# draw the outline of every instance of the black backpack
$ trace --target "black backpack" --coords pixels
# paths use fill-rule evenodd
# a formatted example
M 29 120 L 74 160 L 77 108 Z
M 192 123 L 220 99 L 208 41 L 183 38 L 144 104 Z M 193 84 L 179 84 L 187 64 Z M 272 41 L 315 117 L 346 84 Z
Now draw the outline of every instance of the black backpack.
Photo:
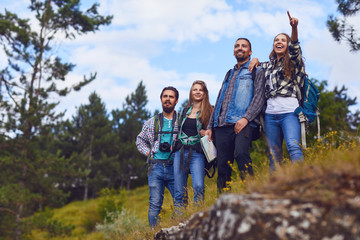
M 217 163 L 216 159 L 215 159 L 209 163 L 206 158 L 205 156 L 204 158 L 204 164 L 205 168 L 204 169 L 206 176 L 210 177 L 208 178 L 213 178 L 215 174 L 216 170 Z M 179 132 L 180 134 L 180 130 L 182 122 L 184 119 L 186 115 L 186 114 L 190 107 L 185 107 L 180 113 L 178 119 L 178 126 Z M 182 146 L 181 140 L 177 139 L 176 148 L 178 150 L 180 150 Z M 200 151 L 202 152 L 201 146 L 199 147 Z M 211 169 L 213 169 L 212 171 L 211 173 Z M 200 143 L 199 144 L 200 146 Z

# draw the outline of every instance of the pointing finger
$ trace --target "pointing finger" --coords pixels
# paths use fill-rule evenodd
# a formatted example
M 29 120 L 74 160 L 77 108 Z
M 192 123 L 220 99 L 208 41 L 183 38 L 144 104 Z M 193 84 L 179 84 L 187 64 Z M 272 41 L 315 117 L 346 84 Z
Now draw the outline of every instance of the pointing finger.
M 290 20 L 291 20 L 291 16 L 288 10 L 287 13 L 287 14 Z

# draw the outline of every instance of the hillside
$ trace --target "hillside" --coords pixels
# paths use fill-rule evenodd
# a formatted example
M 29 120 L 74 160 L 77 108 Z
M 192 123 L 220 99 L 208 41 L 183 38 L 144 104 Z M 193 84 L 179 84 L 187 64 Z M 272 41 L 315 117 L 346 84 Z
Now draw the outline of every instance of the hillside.
M 329 211 L 335 206 L 342 206 L 349 198 L 359 199 L 360 187 L 360 147 L 359 140 L 345 140 L 339 137 L 337 133 L 330 133 L 327 137 L 305 151 L 306 158 L 304 163 L 296 164 L 286 164 L 277 170 L 274 174 L 270 175 L 267 169 L 267 164 L 264 160 L 255 166 L 255 177 L 242 182 L 235 172 L 234 180 L 231 184 L 231 193 L 238 194 L 244 197 L 255 193 L 266 199 L 288 199 L 293 203 L 310 203 L 326 207 Z M 192 215 L 201 212 L 206 212 L 214 207 L 213 205 L 218 199 L 216 188 L 216 175 L 214 179 L 206 179 L 206 191 L 204 204 L 200 207 L 194 207 L 190 204 L 183 216 L 172 217 L 172 205 L 169 192 L 166 193 L 163 209 L 161 226 L 153 230 L 148 228 L 147 221 L 148 199 L 148 190 L 147 185 L 125 193 L 124 212 L 120 216 L 116 215 L 113 223 L 102 224 L 101 233 L 95 229 L 96 222 L 102 221 L 97 210 L 102 198 L 95 199 L 84 202 L 74 202 L 54 211 L 53 219 L 57 219 L 63 223 L 76 226 L 71 232 L 71 236 L 64 235 L 51 238 L 48 233 L 38 230 L 33 231 L 29 239 L 86 239 L 90 240 L 97 239 L 115 239 L 153 239 L 155 234 L 164 228 L 162 237 L 166 237 L 166 228 L 186 222 Z
M 300 164 L 296 166 L 286 166 L 269 178 L 267 183 L 251 188 L 251 193 L 243 194 L 223 194 L 210 209 L 193 215 L 190 220 L 176 227 L 163 229 L 155 235 L 155 239 L 220 239 L 224 240 L 239 239 L 277 239 L 281 240 L 294 239 L 309 239 L 313 240 L 334 239 L 360 239 L 360 147 L 350 150 L 332 151 L 328 153 L 324 161 L 311 163 Z

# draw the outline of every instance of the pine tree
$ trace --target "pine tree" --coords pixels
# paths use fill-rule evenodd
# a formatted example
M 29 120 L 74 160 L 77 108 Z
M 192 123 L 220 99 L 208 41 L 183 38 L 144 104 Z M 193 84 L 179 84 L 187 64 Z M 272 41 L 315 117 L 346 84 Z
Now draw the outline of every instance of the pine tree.
M 143 168 L 146 159 L 138 151 L 135 144 L 136 137 L 142 129 L 142 125 L 150 116 L 149 111 L 144 108 L 148 102 L 145 87 L 141 81 L 134 92 L 127 96 L 122 110 L 116 110 L 112 111 L 113 125 L 113 130 L 116 134 L 117 138 L 115 146 L 118 152 L 118 160 L 121 165 L 121 170 L 120 177 L 121 181 L 120 185 L 128 189 L 132 188 L 131 184 L 132 180 L 138 179 L 137 180 L 134 186 L 142 185 L 146 183 L 146 174 L 147 170 Z
M 96 93 L 92 93 L 89 97 L 89 104 L 81 105 L 77 111 L 77 115 L 73 117 L 72 126 L 72 131 L 73 146 L 72 153 L 70 157 L 71 161 L 76 167 L 77 174 L 74 183 L 75 187 L 80 187 L 83 191 L 83 199 L 86 200 L 90 197 L 95 197 L 97 192 L 106 187 L 112 187 L 114 180 L 111 173 L 113 169 L 118 169 L 116 161 L 111 157 L 114 139 L 115 135 L 112 133 L 111 124 L 104 104 Z
M 357 32 L 353 25 L 350 25 L 347 21 L 348 17 L 356 15 L 360 9 L 360 0 L 337 0 L 338 6 L 338 12 L 344 17 L 340 18 L 337 18 L 332 15 L 328 16 L 327 24 L 328 28 L 334 39 L 338 42 L 345 40 L 350 46 L 352 51 L 360 51 L 360 39 L 357 34 Z
M 100 26 L 110 24 L 112 16 L 103 16 L 97 13 L 98 4 L 94 4 L 84 12 L 80 10 L 80 0 L 70 1 L 31 0 L 29 8 L 35 15 L 35 22 L 39 25 L 34 27 L 28 19 L 23 19 L 5 9 L 5 14 L 0 14 L 0 42 L 8 59 L 8 66 L 0 71 L 0 107 L 2 112 L 0 126 L 2 136 L 5 140 L 5 144 L 1 146 L 0 169 L 0 207 L 1 215 L 6 214 L 6 219 L 2 218 L 0 224 L 6 228 L 13 239 L 20 239 L 23 232 L 21 224 L 24 217 L 45 206 L 61 204 L 66 196 L 57 186 L 61 179 L 62 169 L 66 168 L 66 161 L 58 155 L 47 151 L 51 142 L 54 127 L 59 121 L 63 114 L 54 111 L 58 102 L 53 101 L 55 95 L 65 96 L 72 90 L 78 91 L 82 87 L 95 79 L 96 74 L 92 74 L 71 87 L 59 88 L 57 83 L 66 81 L 67 74 L 72 71 L 75 65 L 71 63 L 64 63 L 59 56 L 54 55 L 53 47 L 57 38 L 63 36 L 67 39 L 74 39 L 79 35 L 97 31 Z

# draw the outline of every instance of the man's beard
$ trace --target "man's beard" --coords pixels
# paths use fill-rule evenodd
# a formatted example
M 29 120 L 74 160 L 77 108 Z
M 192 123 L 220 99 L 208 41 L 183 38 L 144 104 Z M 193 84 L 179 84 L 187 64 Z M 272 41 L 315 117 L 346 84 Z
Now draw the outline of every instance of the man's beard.
M 248 58 L 246 57 L 235 57 L 237 61 L 238 62 L 242 62 L 246 60 Z
M 170 113 L 174 110 L 175 106 L 173 106 L 167 107 L 163 105 L 162 107 L 164 112 L 166 113 Z
M 241 51 L 238 51 L 242 53 L 242 56 L 238 57 L 236 54 L 235 57 L 237 61 L 238 62 L 242 62 L 246 60 L 247 60 L 247 58 L 249 57 L 245 56 L 245 53 Z

